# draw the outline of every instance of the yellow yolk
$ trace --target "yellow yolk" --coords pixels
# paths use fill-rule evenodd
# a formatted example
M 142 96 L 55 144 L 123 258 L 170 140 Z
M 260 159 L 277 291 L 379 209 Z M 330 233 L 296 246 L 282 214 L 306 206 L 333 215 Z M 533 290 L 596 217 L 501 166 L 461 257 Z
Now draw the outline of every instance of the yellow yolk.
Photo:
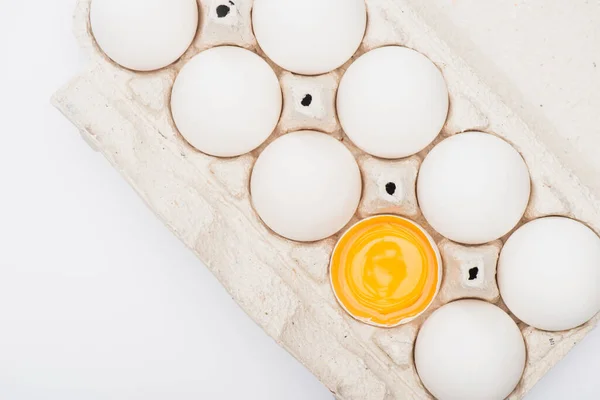
M 335 249 L 331 261 L 331 282 L 336 296 L 341 304 L 352 316 L 361 321 L 378 326 L 395 326 L 415 317 L 427 309 L 437 293 L 441 279 L 441 260 L 436 247 L 429 235 L 417 224 L 404 218 L 388 215 L 382 215 L 363 220 L 352 227 L 342 236 Z

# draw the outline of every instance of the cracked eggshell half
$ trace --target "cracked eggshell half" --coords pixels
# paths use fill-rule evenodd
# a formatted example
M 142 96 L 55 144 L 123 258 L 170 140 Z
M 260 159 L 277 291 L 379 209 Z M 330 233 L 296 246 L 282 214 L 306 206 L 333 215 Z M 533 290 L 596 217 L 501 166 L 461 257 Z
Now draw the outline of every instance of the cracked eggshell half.
M 439 250 L 430 235 L 420 226 L 411 220 L 394 215 L 379 215 L 362 220 L 355 224 L 342 235 L 335 248 L 330 262 L 330 276 L 332 288 L 339 303 L 350 315 L 361 322 L 380 327 L 393 327 L 410 322 L 426 311 L 433 302 L 439 290 L 442 279 L 442 261 Z

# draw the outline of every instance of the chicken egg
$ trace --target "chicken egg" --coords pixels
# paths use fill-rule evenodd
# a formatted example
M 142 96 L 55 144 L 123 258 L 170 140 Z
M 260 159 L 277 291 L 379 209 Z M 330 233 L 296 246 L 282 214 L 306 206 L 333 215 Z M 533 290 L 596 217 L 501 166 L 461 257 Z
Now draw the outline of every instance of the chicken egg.
M 343 234 L 335 248 L 331 259 L 330 276 L 333 290 L 340 305 L 352 316 L 359 321 L 376 326 L 390 327 L 409 322 L 425 311 L 433 301 L 439 289 L 442 278 L 442 263 L 439 251 L 433 240 L 423 228 L 408 219 L 391 215 L 380 215 L 360 221 Z
M 421 327 L 416 341 L 414 355 L 417 371 L 425 387 L 439 400 L 505 400 L 519 383 L 524 370 L 526 358 L 526 349 L 523 337 L 516 323 L 501 309 L 487 302 L 476 300 L 462 300 L 445 305 L 434 312 Z
M 547 217 L 530 222 L 517 230 L 507 241 L 501 252 L 498 267 L 498 282 L 501 295 L 506 305 L 515 316 L 530 325 L 541 330 L 554 331 L 568 330 L 584 324 L 600 311 L 600 239 L 596 233 L 582 223 L 567 218 L 557 217 Z
M 200 53 L 185 65 L 177 77 L 172 91 L 171 108 L 174 121 L 180 133 L 195 148 L 207 154 L 222 157 L 235 157 L 251 151 L 260 146 L 271 134 L 277 125 L 282 109 L 282 92 L 277 76 L 267 62 L 251 51 L 232 46 L 222 46 L 213 48 Z
M 363 55 L 350 65 L 341 80 L 337 97 L 337 109 L 340 122 L 346 134 L 362 150 L 372 155 L 388 159 L 403 158 L 419 152 L 429 145 L 437 137 L 446 121 L 449 107 L 449 97 L 445 81 L 440 70 L 425 56 L 413 50 L 397 46 L 388 46 L 373 50 Z
M 196 0 L 93 0 L 91 4 L 90 17 L 91 28 L 96 41 L 107 56 L 117 63 L 126 68 L 139 71 L 152 71 L 168 66 L 181 57 L 191 44 L 197 31 L 199 20 L 199 12 Z
M 529 202 L 531 186 L 528 168 L 520 154 L 509 144 L 496 136 L 480 132 L 469 132 L 453 136 L 443 141 L 432 149 L 423 162 L 418 176 L 417 189 L 418 200 L 422 213 L 430 225 L 438 232 L 449 239 L 466 244 L 481 244 L 495 240 L 509 233 L 521 219 Z
M 339 141 L 328 135 L 312 131 L 300 131 L 282 136 L 266 147 L 257 160 L 251 176 L 251 192 L 252 202 L 256 211 L 265 224 L 278 234 L 292 240 L 304 242 L 316 241 L 329 237 L 340 230 L 349 222 L 356 211 L 361 197 L 362 187 L 361 175 L 358 165 L 351 152 Z
M 254 0 L 252 17 L 254 32 L 259 45 L 269 58 L 281 67 L 295 73 L 307 75 L 323 74 L 338 68 L 349 60 L 357 50 L 364 36 L 367 19 L 365 0 Z

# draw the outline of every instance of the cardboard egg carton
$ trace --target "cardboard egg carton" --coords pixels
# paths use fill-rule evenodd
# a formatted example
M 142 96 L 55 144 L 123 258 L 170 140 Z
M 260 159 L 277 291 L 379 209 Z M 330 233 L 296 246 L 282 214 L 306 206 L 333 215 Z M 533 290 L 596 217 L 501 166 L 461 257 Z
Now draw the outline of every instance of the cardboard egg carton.
M 444 260 L 444 283 L 434 304 L 425 314 L 409 324 L 391 329 L 376 328 L 355 321 L 338 306 L 328 282 L 328 261 L 338 236 L 315 243 L 301 244 L 278 237 L 262 224 L 252 208 L 248 187 L 252 165 L 266 144 L 252 153 L 232 159 L 212 158 L 193 149 L 176 130 L 169 109 L 170 90 L 178 72 L 192 56 L 209 47 L 228 44 L 247 48 L 262 54 L 253 36 L 250 17 L 252 0 L 237 0 L 226 17 L 219 18 L 215 10 L 222 0 L 201 1 L 201 28 L 191 48 L 176 64 L 154 73 L 137 73 L 121 68 L 108 59 L 96 45 L 89 24 L 90 0 L 80 0 L 76 10 L 75 33 L 81 45 L 89 54 L 89 67 L 54 95 L 54 103 L 79 129 L 85 140 L 107 158 L 163 222 L 209 267 L 240 306 L 276 341 L 314 373 L 340 400 L 431 399 L 415 372 L 412 349 L 420 324 L 439 306 L 459 298 L 479 298 L 503 306 L 496 283 L 496 264 L 502 241 L 480 246 L 461 246 L 437 235 L 421 217 L 415 194 L 415 183 L 420 162 L 431 148 L 405 160 L 387 161 L 368 156 L 354 147 L 341 131 L 335 112 L 335 93 L 341 76 L 350 63 L 327 75 L 312 77 L 294 75 L 273 65 L 280 79 L 284 96 L 282 119 L 269 141 L 292 130 L 313 129 L 331 134 L 343 141 L 355 154 L 363 174 L 365 192 L 355 220 L 379 213 L 394 213 L 412 218 L 426 227 L 438 243 Z M 368 0 L 369 23 L 364 42 L 354 58 L 374 48 L 386 45 L 408 46 L 426 55 L 441 69 L 449 87 L 451 106 L 449 118 L 438 140 L 467 130 L 481 130 L 503 137 L 520 151 L 530 168 L 533 184 L 532 198 L 523 222 L 546 215 L 562 215 L 582 220 L 598 232 L 600 228 L 600 203 L 565 162 L 549 149 L 558 147 L 542 132 L 532 129 L 511 109 L 517 105 L 505 103 L 472 71 L 455 50 L 439 37 L 412 0 Z M 599 317 L 572 331 L 554 333 L 542 332 L 519 322 L 529 351 L 525 375 L 510 399 L 521 399 L 545 373 L 594 327 Z M 313 97 L 310 106 L 301 104 L 308 93 Z M 391 182 L 396 190 L 387 190 Z

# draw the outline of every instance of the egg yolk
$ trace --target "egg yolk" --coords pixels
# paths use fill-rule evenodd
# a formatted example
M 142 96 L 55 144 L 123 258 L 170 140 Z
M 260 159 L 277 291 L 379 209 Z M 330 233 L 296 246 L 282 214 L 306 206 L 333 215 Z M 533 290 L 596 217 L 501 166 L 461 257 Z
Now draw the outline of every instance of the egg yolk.
M 382 215 L 361 221 L 348 230 L 339 241 L 332 256 L 331 265 L 331 282 L 337 298 L 346 311 L 360 321 L 379 326 L 395 326 L 422 313 L 431 303 L 437 293 L 441 279 L 441 259 L 433 241 L 420 226 L 404 218 L 390 215 Z

